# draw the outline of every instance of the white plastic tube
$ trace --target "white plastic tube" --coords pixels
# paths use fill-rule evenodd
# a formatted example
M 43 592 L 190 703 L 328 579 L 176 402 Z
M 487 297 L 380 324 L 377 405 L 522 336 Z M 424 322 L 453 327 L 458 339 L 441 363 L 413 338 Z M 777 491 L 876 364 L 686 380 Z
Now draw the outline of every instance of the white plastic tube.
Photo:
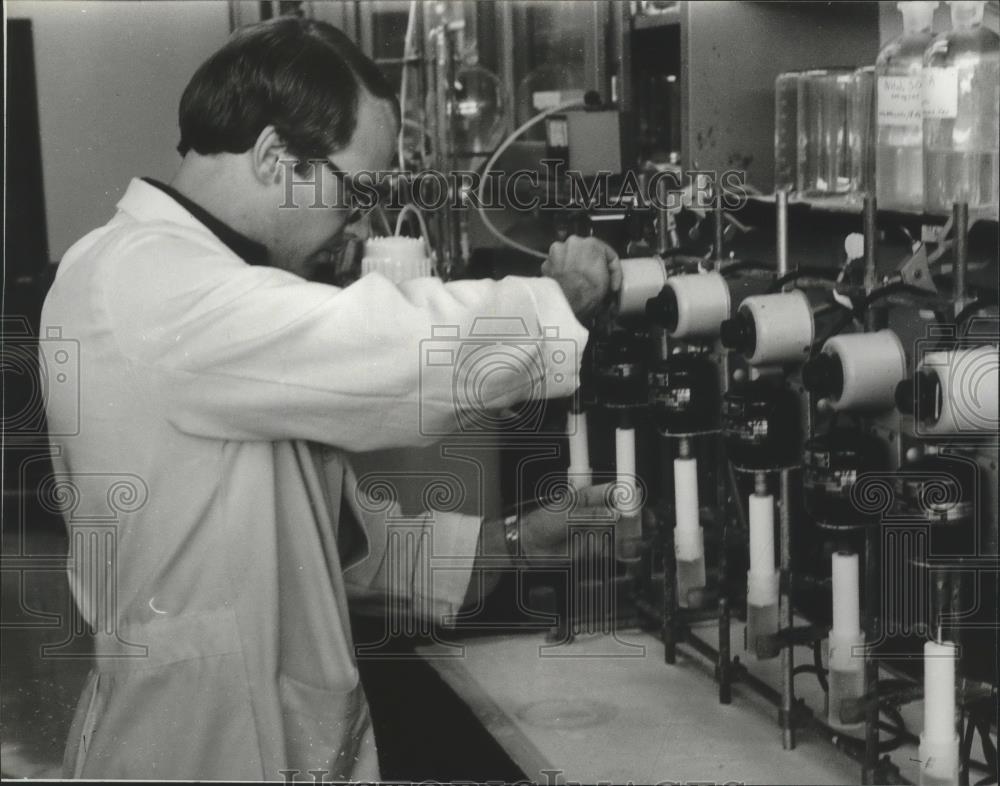
M 615 505 L 618 510 L 623 516 L 630 515 L 638 512 L 638 491 L 636 475 L 636 463 L 635 432 L 634 428 L 616 428 L 616 460 L 617 490 Z
M 675 507 L 676 522 L 674 546 L 677 571 L 677 601 L 680 608 L 689 608 L 691 591 L 704 588 L 706 583 L 703 530 L 700 525 L 697 473 L 697 460 L 690 457 L 682 457 L 674 459 Z
M 502 155 L 519 136 L 548 116 L 580 105 L 579 100 L 571 100 L 545 110 L 531 118 L 513 132 L 500 144 L 483 169 L 483 175 L 477 195 L 479 204 L 478 209 L 479 216 L 487 230 L 503 243 L 530 255 L 543 260 L 547 259 L 547 254 L 526 246 L 511 239 L 498 230 L 489 217 L 485 207 L 485 190 L 490 173 Z
M 592 484 L 592 470 L 589 459 L 589 445 L 587 427 L 587 417 L 585 412 L 576 413 L 569 412 L 567 418 L 567 432 L 569 443 L 569 466 L 567 471 L 569 483 L 578 489 Z
M 697 460 L 693 458 L 675 458 L 674 463 L 674 481 L 676 524 L 675 533 L 675 552 L 678 560 L 691 561 L 704 558 L 704 543 L 702 529 L 700 525 L 697 471 Z
M 774 542 L 774 501 L 772 495 L 762 495 L 754 494 L 750 496 L 749 507 L 750 539 L 750 574 L 755 575 L 772 575 L 775 571 Z
M 745 632 L 747 652 L 752 654 L 756 653 L 758 638 L 775 634 L 779 626 L 779 573 L 775 568 L 774 545 L 774 501 L 772 495 L 755 493 L 750 496 L 749 507 L 750 569 L 747 576 L 747 623 Z
M 838 552 L 832 555 L 833 626 L 829 635 L 829 721 L 831 725 L 845 727 L 839 718 L 843 701 L 860 699 L 864 693 L 864 656 L 858 650 L 863 646 L 865 639 L 860 627 L 859 557 L 856 553 Z M 851 728 L 861 724 L 850 724 Z
M 642 536 L 641 509 L 636 471 L 635 429 L 631 428 L 617 428 L 616 433 L 616 472 L 617 476 L 615 506 L 621 515 L 615 530 L 615 545 L 616 557 L 619 561 L 633 563 L 639 560 L 641 556 L 640 548 Z
M 833 632 L 854 637 L 860 632 L 859 559 L 857 553 L 837 552 L 832 555 Z
M 959 741 L 955 724 L 955 672 L 956 646 L 947 642 L 941 643 L 930 641 L 924 644 L 924 728 L 920 737 L 919 758 L 921 762 L 920 781 L 925 786 L 957 783 Z

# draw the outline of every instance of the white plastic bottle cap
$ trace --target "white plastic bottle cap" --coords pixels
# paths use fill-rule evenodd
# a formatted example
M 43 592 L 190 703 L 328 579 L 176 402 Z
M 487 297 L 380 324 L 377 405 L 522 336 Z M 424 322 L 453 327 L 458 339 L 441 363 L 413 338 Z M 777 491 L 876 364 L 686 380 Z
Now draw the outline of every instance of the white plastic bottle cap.
M 430 259 L 426 255 L 423 239 L 398 236 L 371 238 L 366 243 L 364 256 L 362 260 L 362 276 L 377 271 L 397 284 L 415 278 L 432 276 L 432 267 Z

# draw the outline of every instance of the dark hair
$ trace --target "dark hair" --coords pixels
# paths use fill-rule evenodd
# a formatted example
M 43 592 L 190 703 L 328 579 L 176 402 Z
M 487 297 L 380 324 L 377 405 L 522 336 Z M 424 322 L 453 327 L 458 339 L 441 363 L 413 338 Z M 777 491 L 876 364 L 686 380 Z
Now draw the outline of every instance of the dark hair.
M 326 23 L 286 15 L 238 30 L 227 43 L 199 67 L 184 91 L 179 107 L 180 141 L 177 148 L 182 156 L 191 149 L 200 154 L 241 153 L 251 148 L 264 127 L 273 125 L 291 153 L 301 160 L 323 158 L 348 144 L 355 130 L 359 98 L 362 88 L 377 98 L 390 100 L 398 112 L 395 90 L 375 64 L 343 32 Z

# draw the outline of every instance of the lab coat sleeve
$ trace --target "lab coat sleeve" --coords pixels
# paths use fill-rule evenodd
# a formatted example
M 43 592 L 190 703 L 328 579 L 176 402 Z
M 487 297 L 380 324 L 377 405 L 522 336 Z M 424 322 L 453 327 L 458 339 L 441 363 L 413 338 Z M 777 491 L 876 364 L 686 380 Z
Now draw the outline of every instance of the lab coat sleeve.
M 485 409 L 500 409 L 535 396 L 567 396 L 578 386 L 579 359 L 587 337 L 554 280 L 510 277 L 500 281 L 462 281 L 445 284 L 436 279 L 422 279 L 399 286 L 374 273 L 343 289 L 306 281 L 279 269 L 249 266 L 183 236 L 173 237 L 161 229 L 119 244 L 105 270 L 104 304 L 117 344 L 139 373 L 157 374 L 172 424 L 185 433 L 217 439 L 248 440 L 307 439 L 353 451 L 424 444 L 456 427 L 456 409 L 472 401 Z M 491 353 L 498 358 L 488 373 L 475 378 L 474 396 L 455 394 L 458 355 L 480 350 L 479 367 L 489 367 Z M 525 362 L 507 363 L 501 355 L 514 344 Z M 498 320 L 522 334 L 492 333 Z M 484 342 L 470 342 L 471 333 L 490 333 Z
M 352 469 L 348 467 L 344 487 L 347 501 L 365 533 L 367 545 L 364 555 L 344 569 L 344 580 L 350 603 L 355 611 L 381 614 L 403 629 L 429 622 L 439 625 L 448 625 L 463 603 L 475 561 L 482 520 L 472 515 L 453 512 L 429 511 L 416 516 L 403 516 L 392 495 L 374 496 L 360 490 Z

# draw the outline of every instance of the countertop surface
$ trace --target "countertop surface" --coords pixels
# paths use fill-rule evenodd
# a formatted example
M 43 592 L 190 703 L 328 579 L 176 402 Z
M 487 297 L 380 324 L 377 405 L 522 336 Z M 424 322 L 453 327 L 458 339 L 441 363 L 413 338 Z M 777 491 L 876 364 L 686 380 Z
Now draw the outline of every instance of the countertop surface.
M 533 633 L 464 639 L 460 653 L 450 648 L 423 647 L 420 651 L 477 716 L 529 778 L 541 782 L 656 782 L 841 784 L 860 783 L 860 766 L 819 736 L 800 729 L 796 749 L 783 751 L 775 707 L 745 686 L 734 684 L 732 704 L 720 705 L 710 663 L 682 645 L 675 665 L 664 664 L 662 644 L 653 636 L 636 630 L 616 634 L 579 636 L 571 644 L 547 645 L 543 633 Z M 778 659 L 760 665 L 777 674 Z M 733 632 L 734 653 L 743 633 Z

